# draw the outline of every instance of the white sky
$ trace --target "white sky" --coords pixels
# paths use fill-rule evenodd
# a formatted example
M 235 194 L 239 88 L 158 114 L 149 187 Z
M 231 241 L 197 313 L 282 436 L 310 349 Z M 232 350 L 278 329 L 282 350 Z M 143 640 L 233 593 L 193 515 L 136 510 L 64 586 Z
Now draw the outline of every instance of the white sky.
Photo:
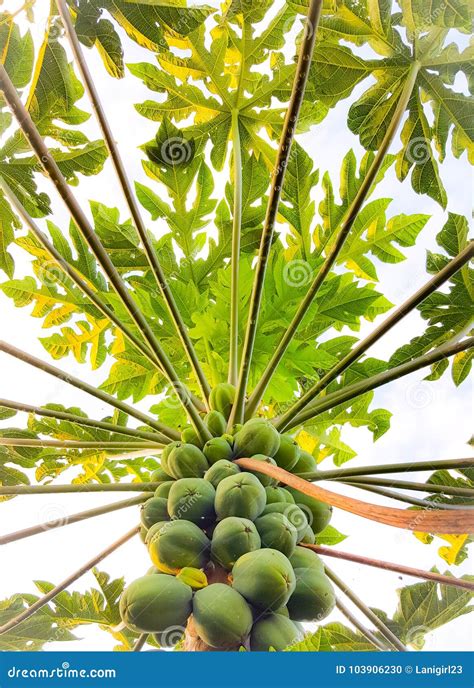
M 467 383 L 456 390 L 447 374 L 437 383 L 422 383 L 423 372 L 418 372 L 377 391 L 371 408 L 384 407 L 393 412 L 391 430 L 374 444 L 366 429 L 344 429 L 343 438 L 358 451 L 357 464 L 467 456 L 473 385 Z M 57 583 L 137 523 L 138 509 L 134 507 L 7 545 L 2 551 L 0 562 L 0 598 L 19 592 L 36 592 L 32 579 L 46 580 Z M 376 191 L 377 197 L 394 197 L 389 214 L 424 212 L 433 215 L 415 248 L 407 250 L 408 260 L 397 266 L 378 265 L 381 290 L 394 304 L 398 304 L 427 280 L 424 265 L 426 249 L 437 251 L 435 236 L 444 223 L 445 213 L 426 196 L 415 195 L 408 180 L 402 185 L 396 181 L 392 170 Z M 87 50 L 88 63 L 99 80 L 102 99 L 131 177 L 153 186 L 142 172 L 137 146 L 152 137 L 157 126 L 135 114 L 132 104 L 154 96 L 132 77 L 120 82 L 108 78 L 96 54 Z M 340 549 L 427 569 L 435 565 L 443 572 L 448 568 L 437 555 L 441 540 L 429 546 L 422 545 L 408 532 L 370 522 L 337 510 L 331 523 L 350 537 L 340 545 Z M 40 405 L 51 401 L 67 404 L 77 403 L 97 419 L 110 411 L 106 406 L 44 374 L 10 358 L 0 354 L 1 396 Z M 123 493 L 114 497 L 96 494 L 25 496 L 0 505 L 0 532 L 4 533 L 123 498 Z M 345 101 L 312 132 L 298 138 L 322 172 L 330 170 L 336 189 L 340 162 L 350 146 L 360 155 L 361 150 L 356 138 L 347 132 L 346 118 L 349 102 Z M 410 578 L 333 559 L 330 565 L 369 605 L 379 607 L 392 614 L 396 605 L 396 587 L 417 582 Z M 30 308 L 18 309 L 0 292 L 0 337 L 46 360 L 48 356 L 37 339 L 47 331 L 41 329 L 41 321 L 29 316 Z M 124 576 L 128 582 L 143 574 L 150 565 L 145 547 L 136 537 L 99 566 L 115 577 Z M 451 211 L 469 215 L 468 168 L 465 158 L 457 161 L 449 155 L 442 172 Z M 464 650 L 473 648 L 473 630 L 468 617 L 463 617 L 427 637 L 426 650 Z M 96 199 L 110 206 L 121 204 L 111 165 L 108 161 L 101 177 L 83 178 L 76 192 L 87 211 L 87 199 Z M 412 314 L 370 351 L 371 355 L 385 357 L 424 329 L 418 314 Z M 81 627 L 75 632 L 82 641 L 67 644 L 53 643 L 47 646 L 48 650 L 112 649 L 115 642 L 112 637 L 94 627 Z M 99 384 L 106 377 L 106 366 L 94 373 L 70 359 L 60 361 L 59 366 L 91 382 Z M 126 59 L 130 62 L 142 60 L 153 62 L 153 56 L 127 42 Z M 37 40 L 41 38 L 47 2 L 38 5 L 33 31 Z M 44 188 L 54 198 L 55 222 L 64 228 L 67 215 L 46 182 Z M 16 278 L 30 273 L 27 256 L 14 248 L 17 267 Z M 72 587 L 76 590 L 86 590 L 95 584 L 92 574 L 87 574 Z M 473 571 L 472 565 L 466 563 L 450 570 L 457 576 Z M 351 492 L 356 496 L 380 503 L 388 501 L 373 495 Z M 93 121 L 87 125 L 91 138 L 100 138 Z M 20 4 L 12 1 L 3 4 L 8 10 Z M 426 474 L 413 474 L 412 479 L 425 480 Z M 337 611 L 328 620 L 343 619 Z M 361 336 L 374 325 L 363 325 Z M 85 98 L 79 105 L 89 109 Z M 154 227 L 144 210 L 148 226 Z

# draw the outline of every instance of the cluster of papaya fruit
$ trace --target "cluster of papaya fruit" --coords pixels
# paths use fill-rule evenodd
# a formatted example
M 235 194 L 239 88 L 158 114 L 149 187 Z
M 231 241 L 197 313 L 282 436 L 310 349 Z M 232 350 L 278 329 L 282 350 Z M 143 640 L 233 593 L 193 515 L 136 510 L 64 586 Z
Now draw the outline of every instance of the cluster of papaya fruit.
M 290 435 L 281 435 L 265 418 L 254 418 L 226 432 L 234 391 L 232 385 L 217 385 L 210 396 L 211 410 L 204 419 L 214 437 L 203 445 L 191 427 L 182 432 L 182 441 L 172 442 L 162 451 L 161 466 L 151 476 L 151 481 L 159 483 L 154 495 L 141 506 L 142 537 L 154 565 L 147 574 L 131 583 L 122 594 L 120 609 L 123 622 L 134 631 L 153 633 L 160 646 L 169 647 L 179 642 L 191 614 L 194 628 L 202 642 L 215 649 L 237 649 L 241 646 L 254 651 L 281 650 L 297 641 L 304 633 L 300 622 L 320 620 L 329 614 L 335 603 L 334 592 L 318 555 L 300 545 L 315 542 L 316 535 L 326 527 L 331 517 L 331 507 L 290 488 L 284 488 L 268 475 L 240 470 L 234 459 L 244 457 L 264 461 L 296 473 L 317 470 L 314 457 L 301 449 Z

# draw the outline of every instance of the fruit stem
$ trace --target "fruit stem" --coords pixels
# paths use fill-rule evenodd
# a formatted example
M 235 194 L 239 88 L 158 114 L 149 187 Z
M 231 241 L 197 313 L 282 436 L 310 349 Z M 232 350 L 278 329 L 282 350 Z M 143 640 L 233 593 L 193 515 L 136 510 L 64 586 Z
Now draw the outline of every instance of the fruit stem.
M 307 17 L 289 104 L 284 122 L 272 178 L 253 285 L 239 374 L 236 397 L 229 421 L 229 427 L 243 421 L 246 390 L 255 341 L 267 265 L 273 238 L 274 228 L 287 165 L 300 111 L 312 58 L 322 4 L 322 0 L 311 0 Z
M 207 441 L 211 436 L 190 397 L 189 391 L 179 378 L 172 364 L 154 333 L 146 318 L 138 306 L 99 238 L 93 229 L 46 144 L 33 121 L 28 111 L 23 104 L 4 66 L 0 62 L 0 87 L 11 110 L 45 173 L 53 183 L 82 235 L 110 282 L 128 314 L 139 330 L 159 361 L 165 376 L 173 389 L 201 440 Z
M 144 413 L 120 400 L 66 372 L 11 345 L 4 341 L 0 341 L 0 351 L 9 355 L 51 375 L 112 406 L 153 428 L 167 437 L 171 440 L 176 440 L 181 438 L 178 432 L 156 421 L 149 415 Z
M 175 327 L 196 378 L 203 397 L 207 406 L 210 388 L 199 362 L 191 340 L 157 255 L 147 231 L 115 140 L 78 39 L 65 0 L 57 0 L 56 4 L 64 26 L 71 48 L 105 140 L 121 188 L 138 234 L 143 245 L 144 252 L 158 287 L 168 309 L 172 321 Z
M 148 633 L 144 633 L 140 635 L 132 649 L 133 652 L 140 652 L 146 643 L 149 635 Z
M 454 258 L 441 270 L 403 303 L 364 339 L 362 340 L 325 375 L 308 390 L 294 405 L 291 409 L 292 415 L 296 414 L 305 407 L 335 379 L 407 315 L 465 265 L 474 255 L 474 241 L 472 241 Z M 249 411 L 252 411 L 251 397 L 249 403 Z
M 100 507 L 79 512 L 57 520 L 48 521 L 40 524 L 1 536 L 0 537 L 0 545 L 4 545 L 55 529 L 115 511 L 137 505 L 149 499 L 149 495 L 142 495 L 128 499 L 113 503 Z
M 360 555 L 349 553 L 318 545 L 307 544 L 303 544 L 303 546 L 312 550 L 319 555 L 331 557 L 373 567 L 435 582 L 444 585 L 461 588 L 468 590 L 474 591 L 474 582 L 460 579 L 430 571 L 426 571 L 396 563 L 375 559 Z
M 413 90 L 420 66 L 416 60 L 410 68 L 395 111 L 387 129 L 379 149 L 354 199 L 340 223 L 335 230 L 338 234 L 322 265 L 299 306 L 290 324 L 283 334 L 282 338 L 279 343 L 249 400 L 247 407 L 247 412 L 249 416 L 253 414 L 260 403 L 270 381 L 301 323 L 308 311 L 325 279 L 334 265 L 352 227 L 369 193 L 397 131 Z
M 140 525 L 135 527 L 122 536 L 94 557 L 35 602 L 28 608 L 0 627 L 0 635 L 18 626 L 20 623 L 29 618 L 56 597 L 59 593 L 63 591 L 82 576 L 138 533 L 140 529 Z
M 238 381 L 238 345 L 239 323 L 239 275 L 242 208 L 242 162 L 239 126 L 239 113 L 235 108 L 232 112 L 232 142 L 234 182 L 233 222 L 232 233 L 231 274 L 230 333 L 230 342 L 229 361 L 228 382 L 235 386 Z
M 461 459 L 449 459 L 416 461 L 373 465 L 345 468 L 347 469 L 334 469 L 323 471 L 302 473 L 298 476 L 311 481 L 329 480 L 335 478 L 339 478 L 343 479 L 354 476 L 365 476 L 371 474 L 398 473 L 399 472 L 412 472 L 442 469 L 451 469 L 474 468 L 474 458 L 463 458 Z
M 299 414 L 295 415 L 293 408 L 275 420 L 275 426 L 281 432 L 288 430 L 302 424 L 327 410 L 383 385 L 444 359 L 474 347 L 474 336 L 457 342 L 444 344 L 421 356 L 394 367 L 327 395 L 320 400 L 304 408 Z
M 139 429 L 129 428 L 105 421 L 99 421 L 67 412 L 45 408 L 5 399 L 0 399 L 0 407 L 51 418 L 57 420 L 64 420 L 76 424 L 80 426 L 91 427 L 107 431 L 116 434 L 134 437 L 151 441 L 157 443 L 168 444 L 170 440 L 164 435 L 157 433 L 147 432 Z
M 325 572 L 330 579 L 353 603 L 374 625 L 382 634 L 397 650 L 405 652 L 407 649 L 401 641 L 381 620 L 335 573 L 325 565 Z

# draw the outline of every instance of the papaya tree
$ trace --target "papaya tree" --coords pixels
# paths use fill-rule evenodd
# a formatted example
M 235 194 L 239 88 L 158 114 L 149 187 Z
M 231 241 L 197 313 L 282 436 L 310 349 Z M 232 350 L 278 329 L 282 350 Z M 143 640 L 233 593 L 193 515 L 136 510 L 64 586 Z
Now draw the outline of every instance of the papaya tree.
M 454 566 L 464 561 L 474 524 L 474 459 L 408 459 L 367 465 L 344 438 L 346 428 L 360 428 L 377 440 L 390 430 L 391 409 L 375 408 L 375 390 L 417 371 L 431 384 L 449 374 L 457 387 L 468 379 L 473 355 L 473 289 L 468 221 L 448 200 L 444 161 L 453 157 L 472 162 L 474 116 L 468 87 L 472 49 L 465 46 L 472 19 L 468 1 L 374 0 L 228 0 L 218 8 L 157 0 L 51 0 L 49 8 L 32 0 L 0 13 L 0 260 L 2 297 L 41 321 L 43 358 L 1 340 L 2 365 L 12 358 L 111 408 L 103 419 L 77 405 L 35 404 L 35 388 L 15 399 L 0 398 L 0 497 L 30 502 L 36 494 L 66 494 L 87 493 L 128 492 L 127 498 L 0 536 L 2 546 L 89 519 L 99 529 L 101 515 L 134 506 L 130 529 L 62 582 L 37 581 L 38 595 L 20 591 L 0 602 L 0 649 L 41 650 L 47 642 L 74 640 L 74 629 L 89 622 L 114 635 L 118 649 L 353 651 L 422 649 L 425 634 L 469 612 L 474 578 L 418 568 L 338 548 L 345 537 L 329 522 L 337 511 L 353 515 L 354 529 L 372 522 L 414 533 L 423 544 L 440 535 L 451 547 L 445 561 Z M 395 614 L 369 606 L 332 568 L 332 558 L 380 569 L 398 572 L 418 581 L 401 589 Z M 146 119 L 154 134 L 140 141 L 135 175 L 122 155 L 107 113 L 128 103 L 123 77 L 147 98 L 135 104 L 130 128 L 140 132 Z M 423 235 L 431 214 L 415 212 L 416 199 L 432 214 L 437 246 L 417 268 L 417 289 L 395 304 L 384 295 L 384 286 L 398 281 L 397 264 L 426 242 Z M 113 579 L 96 565 L 138 536 L 151 563 L 139 579 Z M 341 112 L 355 147 L 340 158 L 340 186 L 310 136 L 341 126 Z M 405 316 L 419 314 L 419 334 L 399 347 L 391 345 L 390 333 L 403 331 Z M 412 213 L 392 214 L 391 200 L 379 194 L 392 174 L 391 195 L 408 194 Z M 72 361 L 102 376 L 98 385 L 71 373 Z M 72 591 L 75 582 L 92 570 L 99 589 Z M 97 179 L 97 197 L 83 199 L 85 176 Z M 19 276 L 16 256 L 27 256 L 29 274 Z M 381 359 L 370 352 L 382 338 L 388 354 Z M 115 170 L 116 186 L 102 182 L 106 168 Z M 44 23 L 44 35 L 38 45 L 31 32 Z M 349 625 L 330 618 L 336 608 Z M 411 472 L 424 473 L 424 482 L 410 480 Z

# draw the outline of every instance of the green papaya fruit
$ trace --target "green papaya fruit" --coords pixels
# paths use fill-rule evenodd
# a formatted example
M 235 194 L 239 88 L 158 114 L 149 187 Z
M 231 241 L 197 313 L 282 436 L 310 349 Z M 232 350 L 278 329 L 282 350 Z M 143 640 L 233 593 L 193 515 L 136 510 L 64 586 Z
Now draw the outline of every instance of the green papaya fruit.
M 309 472 L 315 472 L 318 470 L 317 461 L 310 453 L 300 449 L 300 455 L 296 463 L 292 468 L 291 472 L 296 475 Z
M 155 566 L 165 573 L 178 573 L 183 567 L 204 568 L 210 560 L 210 541 L 202 530 L 194 523 L 184 520 L 175 520 L 167 523 L 165 527 L 158 529 L 148 543 L 148 550 L 152 561 Z
M 284 514 L 289 521 L 297 530 L 297 541 L 299 541 L 304 535 L 309 523 L 305 512 L 297 505 L 278 502 L 272 504 L 268 504 L 263 511 L 262 515 L 273 513 L 277 513 Z
M 235 424 L 230 428 L 230 433 L 234 441 L 236 433 L 240 431 L 243 428 L 243 424 L 239 423 Z
M 256 476 L 261 483 L 265 487 L 272 486 L 276 486 L 278 481 L 274 478 L 270 476 L 264 474 L 257 471 L 249 471 L 248 472 Z M 262 454 L 257 454 L 251 457 L 254 460 L 264 462 L 270 465 L 277 466 L 273 458 L 266 456 Z
M 294 502 L 293 496 L 285 489 L 281 487 L 275 486 L 269 486 L 265 488 L 267 499 L 267 505 L 275 503 L 286 503 L 290 504 Z
M 312 550 L 298 545 L 290 558 L 290 562 L 294 569 L 311 569 L 324 574 L 324 565 L 320 557 Z
M 147 534 L 148 530 L 142 523 L 140 526 L 139 536 L 143 543 L 147 542 L 146 541 Z
M 204 420 L 209 430 L 214 437 L 220 437 L 225 433 L 227 424 L 226 419 L 222 413 L 216 410 L 212 410 L 205 416 Z
M 150 475 L 150 482 L 155 483 L 163 483 L 167 481 L 168 481 L 170 476 L 166 473 L 162 467 L 160 465 L 160 467 L 154 470 Z
M 216 526 L 213 533 L 211 543 L 211 556 L 213 560 L 224 568 L 230 571 L 239 557 L 248 552 L 258 550 L 261 545 L 261 539 L 256 527 L 253 522 L 245 518 L 237 517 L 228 517 L 219 522 Z
M 174 441 L 164 447 L 161 454 L 161 467 L 165 472 L 169 476 L 168 479 L 173 477 L 170 472 L 168 464 L 168 459 L 170 452 L 177 446 L 179 446 L 183 443 L 179 441 Z
M 241 472 L 223 479 L 217 486 L 216 492 L 215 507 L 217 515 L 220 520 L 230 516 L 240 516 L 254 521 L 262 512 L 266 503 L 266 494 L 263 486 L 255 476 L 245 472 Z
M 287 604 L 295 588 L 296 582 L 295 574 L 288 558 L 277 550 L 265 548 L 244 554 L 237 561 L 232 570 L 232 587 L 242 594 L 249 603 L 260 609 L 274 611 Z
M 215 410 L 223 414 L 227 421 L 229 417 L 236 394 L 236 389 L 231 383 L 220 383 L 211 390 L 209 399 L 209 403 L 211 410 Z
M 175 481 L 174 480 L 170 480 L 168 479 L 167 481 L 160 484 L 156 489 L 154 493 L 155 498 L 156 497 L 161 497 L 167 499 L 170 490 Z
M 219 483 L 224 479 L 232 475 L 235 475 L 241 472 L 239 466 L 231 461 L 225 460 L 220 460 L 211 466 L 205 473 L 204 478 L 208 481 L 216 488 Z
M 261 539 L 262 546 L 268 548 L 278 550 L 288 557 L 294 552 L 297 542 L 297 530 L 282 513 L 270 513 L 256 518 L 255 525 Z
M 124 591 L 120 599 L 119 607 L 122 620 L 130 630 L 142 632 L 162 633 L 171 627 L 179 626 L 184 627 L 192 610 L 192 589 L 172 576 L 157 574 L 142 577 L 132 582 Z
M 329 523 L 331 519 L 333 510 L 332 506 L 318 500 L 312 497 L 302 493 L 292 488 L 288 488 L 288 490 L 293 496 L 297 505 L 301 507 L 307 516 L 309 524 L 315 534 L 321 532 Z
M 221 460 L 230 460 L 232 457 L 233 451 L 229 442 L 222 437 L 215 437 L 204 444 L 203 452 L 208 462 L 211 466 Z
M 291 618 L 296 621 L 321 621 L 331 612 L 335 605 L 335 597 L 334 590 L 328 578 L 325 574 L 310 568 L 303 569 L 295 569 L 296 583 L 295 589 L 288 602 L 288 608 Z
M 146 575 L 148 575 L 161 574 L 161 573 L 157 567 L 153 566 L 152 566 L 147 570 Z
M 278 609 L 273 612 L 274 614 L 278 614 L 283 616 L 289 618 L 289 614 L 288 610 L 286 606 L 284 606 Z
M 148 545 L 150 541 L 159 530 L 169 523 L 169 519 L 166 521 L 161 521 L 156 523 L 149 528 L 146 534 L 145 540 L 144 541 L 146 545 Z
M 167 458 L 167 466 L 172 477 L 176 479 L 192 477 L 202 478 L 208 467 L 206 458 L 200 449 L 193 444 L 185 443 L 178 443 L 169 454 Z
M 315 544 L 316 539 L 313 531 L 310 526 L 308 526 L 303 536 L 299 541 L 299 542 L 307 544 Z
M 242 428 L 234 435 L 234 456 L 248 458 L 258 454 L 264 454 L 265 456 L 272 457 L 278 451 L 280 443 L 280 435 L 273 424 L 265 418 L 255 418 L 246 422 Z
M 243 597 L 235 590 L 229 586 L 221 583 L 214 583 L 196 592 L 193 601 L 193 620 L 195 628 L 200 638 L 211 647 L 218 648 L 237 648 L 244 644 L 250 632 L 253 620 L 251 609 Z
M 297 463 L 301 453 L 300 447 L 294 438 L 289 435 L 280 435 L 280 445 L 278 450 L 273 457 L 277 465 L 283 469 L 291 472 L 293 468 Z
M 207 527 L 215 518 L 214 502 L 215 498 L 215 490 L 212 484 L 208 481 L 202 478 L 183 478 L 174 482 L 170 490 L 168 498 L 168 508 L 171 519 L 180 519 L 190 521 L 203 528 Z
M 171 648 L 175 646 L 183 637 L 186 630 L 184 626 L 176 625 L 172 626 L 161 633 L 153 633 L 154 637 L 160 647 L 167 648 Z
M 169 515 L 167 505 L 167 501 L 165 498 L 157 497 L 152 497 L 141 506 L 140 515 L 141 522 L 144 527 L 148 529 L 157 522 L 169 520 Z
M 197 432 L 192 426 L 187 426 L 189 427 L 184 428 L 181 434 L 181 441 L 186 444 L 191 444 L 195 446 L 200 449 L 202 448 L 203 444 Z
M 294 623 L 288 618 L 280 614 L 270 614 L 258 620 L 253 626 L 250 637 L 250 649 L 253 651 L 270 651 L 268 650 L 282 651 L 299 641 L 302 637 L 301 633 Z

